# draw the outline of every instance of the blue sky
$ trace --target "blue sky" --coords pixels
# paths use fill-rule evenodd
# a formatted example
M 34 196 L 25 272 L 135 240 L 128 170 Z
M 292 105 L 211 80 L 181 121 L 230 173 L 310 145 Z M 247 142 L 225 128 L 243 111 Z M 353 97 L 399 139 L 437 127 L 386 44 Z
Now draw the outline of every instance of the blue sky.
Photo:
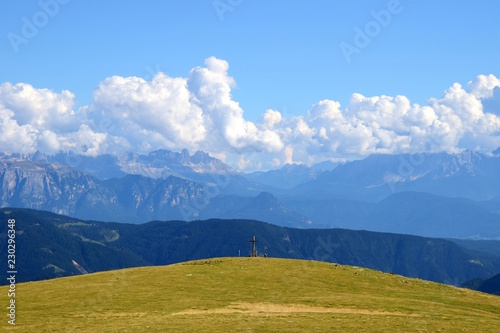
M 405 94 L 413 101 L 422 103 L 431 96 L 438 96 L 454 82 L 466 83 L 478 74 L 500 74 L 500 21 L 498 17 L 500 5 L 497 1 L 400 1 L 401 13 L 393 16 L 391 22 L 348 65 L 339 47 L 342 41 L 353 44 L 355 26 L 362 28 L 372 19 L 370 12 L 386 9 L 389 1 L 243 1 L 224 13 L 221 22 L 212 1 L 85 1 L 71 0 L 60 9 L 28 44 L 20 44 L 20 53 L 15 53 L 6 35 L 10 32 L 21 33 L 22 17 L 30 18 L 41 9 L 38 1 L 10 1 L 3 5 L 1 20 L 2 49 L 0 61 L 3 65 L 0 76 L 2 82 L 28 82 L 40 88 L 70 89 L 82 103 L 88 103 L 97 84 L 106 77 L 113 75 L 146 77 L 158 69 L 173 76 L 186 76 L 190 69 L 203 64 L 204 59 L 213 56 L 227 60 L 230 66 L 229 73 L 238 81 L 233 95 L 242 105 L 248 118 L 254 120 L 268 108 L 284 109 L 292 113 L 303 113 L 319 100 L 326 98 L 338 100 L 344 105 L 355 91 L 368 96 Z
M 114 75 L 123 77 L 138 76 L 149 81 L 158 70 L 171 77 L 187 78 L 193 68 L 205 66 L 205 59 L 212 57 L 226 61 L 229 66 L 228 73 L 237 83 L 231 87 L 231 98 L 240 104 L 245 120 L 260 123 L 268 108 L 280 112 L 283 118 L 305 116 L 315 103 L 326 99 L 340 102 L 340 108 L 348 107 L 353 92 L 364 96 L 405 95 L 411 103 L 425 104 L 430 97 L 440 98 L 456 81 L 464 87 L 479 74 L 500 76 L 500 22 L 498 18 L 500 3 L 496 1 L 434 1 L 416 0 L 386 1 L 270 1 L 251 0 L 189 1 L 147 1 L 41 0 L 41 1 L 5 1 L 0 16 L 1 53 L 0 83 L 26 83 L 37 89 L 46 88 L 58 94 L 67 89 L 74 94 L 74 110 L 93 103 L 93 93 L 101 81 Z M 387 11 L 392 6 L 397 9 L 384 25 L 378 24 L 378 30 L 371 32 L 368 46 L 361 46 L 348 62 L 340 47 L 341 42 L 355 46 L 356 29 L 366 32 L 375 21 L 373 12 Z M 26 20 L 40 25 L 37 32 L 16 46 L 12 41 L 14 34 L 22 37 Z M 58 3 L 58 8 L 50 7 L 53 15 L 43 15 L 45 4 Z M 346 157 L 340 153 L 331 157 Z

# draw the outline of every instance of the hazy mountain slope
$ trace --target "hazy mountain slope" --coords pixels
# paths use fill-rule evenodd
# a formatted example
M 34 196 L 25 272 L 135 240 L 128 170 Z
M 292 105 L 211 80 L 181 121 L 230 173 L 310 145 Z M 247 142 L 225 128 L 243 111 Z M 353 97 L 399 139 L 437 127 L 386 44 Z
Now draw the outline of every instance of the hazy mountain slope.
M 34 160 L 70 166 L 89 173 L 100 179 L 118 178 L 128 174 L 139 175 L 151 178 L 166 178 L 170 176 L 175 176 L 188 178 L 197 176 L 197 174 L 220 173 L 237 173 L 219 160 L 210 156 L 206 153 L 199 151 L 192 155 L 186 150 L 179 152 L 174 152 L 166 150 L 156 150 L 146 155 L 133 153 L 124 153 L 117 156 L 108 154 L 96 156 L 89 156 L 61 153 L 51 156 L 39 153 L 38 152 L 25 158 Z
M 279 225 L 309 228 L 336 227 L 394 232 L 446 238 L 469 237 L 494 238 L 499 236 L 500 197 L 500 156 L 465 152 L 458 154 L 373 155 L 363 160 L 339 164 L 334 170 L 318 174 L 317 178 L 288 190 L 272 188 L 249 179 L 233 170 L 220 161 L 200 151 L 191 156 L 186 150 L 179 153 L 161 150 L 146 155 L 127 154 L 116 157 L 109 155 L 94 157 L 56 155 L 48 156 L 38 153 L 28 156 L 0 156 L 0 205 L 41 209 L 87 219 L 140 223 L 155 219 L 163 220 L 174 219 L 241 218 L 262 220 Z M 279 170 L 269 172 L 268 176 L 285 186 L 287 182 L 302 181 L 314 170 L 305 166 L 290 165 Z M 96 174 L 109 173 L 119 176 L 126 172 L 138 174 L 101 180 L 83 171 L 49 161 L 78 165 Z M 481 201 L 460 199 L 459 195 Z
M 128 174 L 121 168 L 119 158 L 115 156 L 108 154 L 96 156 L 95 157 L 91 156 L 77 155 L 73 153 L 59 153 L 53 156 L 48 156 L 38 152 L 31 157 L 32 160 L 37 160 L 49 163 L 58 164 L 72 167 L 90 174 L 100 180 L 112 178 L 120 178 Z
M 326 171 L 330 171 L 334 169 L 339 165 L 343 163 L 339 162 L 336 162 L 328 161 L 329 160 L 321 162 L 311 165 L 311 168 L 317 171 L 322 171 L 320 172 Z
M 300 184 L 316 179 L 318 175 L 322 173 L 322 172 L 311 168 L 305 165 L 291 164 L 287 164 L 280 169 L 263 172 L 255 172 L 246 174 L 247 177 L 262 184 L 282 189 L 289 189 Z
M 184 219 L 181 207 L 190 205 L 199 196 L 204 196 L 203 187 L 193 182 L 175 177 L 169 177 L 165 179 L 151 179 L 138 176 L 127 176 L 123 178 L 101 181 L 86 173 L 69 167 L 54 164 L 21 160 L 0 160 L 0 191 L 1 195 L 0 207 L 19 207 L 51 211 L 85 219 L 96 219 L 126 222 L 145 222 L 152 219 Z
M 3 222 L 10 218 L 15 218 L 16 266 L 18 272 L 16 282 L 45 279 L 64 276 L 81 274 L 73 262 L 77 263 L 87 271 L 91 272 L 147 265 L 148 263 L 137 255 L 125 249 L 119 249 L 110 245 L 116 233 L 100 224 L 98 233 L 104 239 L 95 241 L 95 237 L 85 237 L 83 232 L 71 232 L 71 227 L 77 223 L 79 230 L 90 228 L 91 222 L 82 223 L 76 219 L 33 210 L 13 209 L 1 209 L 0 214 Z M 7 258 L 7 223 L 2 223 L 0 234 L 0 253 Z
M 500 214 L 485 207 L 479 203 L 465 198 L 448 198 L 424 193 L 408 192 L 402 192 L 388 197 L 375 206 L 365 221 L 366 228 L 370 230 L 400 233 L 447 238 L 468 238 L 472 237 L 491 238 L 500 238 Z
M 59 154 L 50 157 L 39 153 L 22 158 L 67 165 L 89 173 L 100 179 L 121 177 L 125 174 L 133 174 L 151 178 L 167 178 L 174 175 L 206 186 L 211 186 L 216 194 L 256 195 L 261 192 L 267 191 L 282 195 L 286 193 L 277 189 L 287 189 L 296 185 L 288 194 L 300 198 L 345 198 L 355 200 L 377 202 L 394 193 L 405 191 L 415 191 L 453 197 L 464 197 L 476 200 L 487 200 L 500 196 L 500 155 L 494 154 L 486 155 L 471 151 L 465 151 L 457 154 L 439 153 L 388 155 L 372 155 L 362 160 L 347 162 L 339 165 L 330 171 L 320 172 L 317 168 L 300 165 L 287 165 L 281 169 L 254 173 L 246 176 L 235 171 L 221 161 L 200 150 L 191 156 L 186 149 L 179 153 L 160 149 L 145 155 L 130 153 L 117 156 L 106 155 L 95 157 Z
M 474 279 L 466 282 L 461 286 L 463 287 L 479 291 L 486 293 L 498 295 L 500 296 L 500 273 L 488 279 Z
M 369 230 L 369 226 L 366 222 L 367 218 L 376 205 L 375 203 L 358 201 L 345 199 L 296 199 L 284 196 L 283 201 L 288 207 L 293 207 L 294 211 L 308 217 L 311 221 L 310 227 L 315 228 L 339 228 L 354 229 L 358 230 L 363 229 Z
M 500 156 L 489 156 L 469 151 L 456 154 L 439 153 L 433 154 L 372 155 L 362 160 L 349 162 L 341 165 L 331 171 L 323 173 L 315 180 L 295 187 L 292 191 L 295 195 L 305 194 L 309 195 L 316 194 L 316 197 L 345 198 L 366 201 L 378 201 L 396 192 L 409 191 L 418 191 L 453 197 L 464 197 L 476 200 L 487 200 L 500 195 Z
M 500 256 L 500 240 L 476 240 L 454 239 L 450 239 L 450 240 L 463 247 L 482 252 L 489 253 L 495 255 Z
M 289 227 L 299 227 L 301 228 L 310 227 L 312 222 L 307 218 L 298 214 L 293 210 L 284 205 L 281 201 L 270 193 L 266 192 L 263 192 L 253 199 L 252 204 L 246 207 L 241 211 L 239 213 L 239 217 L 249 219 L 249 218 Z M 257 211 L 258 215 L 250 217 L 251 213 Z M 280 219 L 284 219 L 286 222 L 279 223 L 275 223 Z M 267 219 L 262 220 L 262 216 Z
M 156 219 L 167 220 L 189 220 L 212 217 L 250 218 L 259 219 L 281 225 L 307 227 L 307 218 L 287 208 L 272 195 L 261 195 L 257 193 L 253 197 L 231 196 L 224 196 L 215 191 L 216 187 L 205 187 L 189 180 L 171 176 L 164 178 L 149 178 L 137 175 L 133 175 L 101 181 L 87 173 L 65 166 L 40 161 L 36 162 L 13 158 L 0 160 L 0 206 L 37 209 L 61 213 L 80 218 L 122 222 L 141 223 Z M 223 201 L 234 202 L 233 206 L 227 204 Z
M 498 274 L 484 281 L 483 282 L 478 289 L 480 291 L 487 293 L 498 295 L 500 296 L 500 274 Z
M 96 179 L 90 175 L 72 168 L 46 163 L 12 159 L 6 160 L 0 159 L 0 207 L 11 206 L 46 210 L 68 215 L 79 216 L 85 218 L 87 213 L 91 210 L 105 219 L 114 215 L 121 209 L 116 206 L 117 198 L 115 193 L 104 186 Z
M 188 206 L 192 206 L 194 201 L 205 197 L 204 188 L 199 184 L 183 179 L 171 176 L 165 179 L 153 179 L 135 175 L 129 175 L 123 178 L 106 180 L 102 182 L 107 186 L 117 193 L 118 201 L 120 205 L 124 208 L 128 215 L 127 219 L 114 220 L 120 222 L 127 222 L 140 223 L 155 219 L 186 219 L 190 217 L 184 214 L 183 207 Z M 98 219 L 97 214 L 93 218 Z
M 496 201 L 478 202 L 463 198 L 452 198 L 417 192 L 399 192 L 391 195 L 378 203 L 374 203 L 343 199 L 304 199 L 284 198 L 284 203 L 299 213 L 311 219 L 313 227 L 337 227 L 358 230 L 366 230 L 417 235 L 431 237 L 456 238 L 473 238 L 494 239 L 500 237 L 500 203 Z
M 95 157 L 60 153 L 53 156 L 48 156 L 38 153 L 26 158 L 69 166 L 91 174 L 97 178 L 103 180 L 114 178 L 120 178 L 126 175 L 136 175 L 156 179 L 164 179 L 173 176 L 196 182 L 205 186 L 212 186 L 217 193 L 232 194 L 256 194 L 269 188 L 247 178 L 216 158 L 212 157 L 207 153 L 198 150 L 192 155 L 185 149 L 181 152 L 176 152 L 165 150 L 159 150 L 153 151 L 148 154 L 126 153 L 117 156 L 109 155 L 101 155 Z

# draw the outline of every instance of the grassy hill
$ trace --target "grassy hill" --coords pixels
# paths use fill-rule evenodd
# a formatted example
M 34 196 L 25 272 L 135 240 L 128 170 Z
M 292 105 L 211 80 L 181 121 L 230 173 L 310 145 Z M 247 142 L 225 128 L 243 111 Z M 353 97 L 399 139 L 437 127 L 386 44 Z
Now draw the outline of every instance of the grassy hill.
M 244 257 L 200 260 L 166 266 L 134 268 L 35 282 L 18 284 L 16 292 L 16 327 L 7 327 L 7 319 L 1 323 L 2 331 L 13 332 L 271 332 L 398 332 L 433 332 L 442 331 L 465 332 L 497 332 L 500 325 L 500 297 L 361 268 L 314 261 Z M 0 287 L 0 294 L 7 295 L 7 287 Z
M 261 256 L 265 253 L 272 257 L 326 261 L 369 268 L 437 282 L 458 285 L 473 279 L 486 279 L 500 272 L 500 256 L 468 249 L 446 240 L 404 235 L 335 229 L 300 229 L 286 228 L 251 220 L 209 220 L 188 222 L 178 221 L 155 221 L 140 225 L 91 221 L 86 221 L 41 211 L 11 208 L 0 209 L 0 217 L 4 221 L 0 225 L 0 257 L 7 258 L 7 218 L 16 218 L 16 256 L 19 271 L 18 282 L 29 281 L 82 274 L 73 263 L 73 260 L 88 272 L 92 272 L 150 265 L 164 265 L 209 257 L 245 256 L 251 254 L 251 247 L 247 241 L 254 234 L 259 241 L 257 248 Z M 7 280 L 0 280 L 0 285 L 7 284 Z

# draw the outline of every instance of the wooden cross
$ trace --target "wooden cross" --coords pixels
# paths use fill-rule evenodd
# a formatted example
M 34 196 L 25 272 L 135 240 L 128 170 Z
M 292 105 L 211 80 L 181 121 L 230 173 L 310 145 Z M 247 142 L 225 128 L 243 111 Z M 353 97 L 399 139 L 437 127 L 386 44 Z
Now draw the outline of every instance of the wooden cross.
M 253 238 L 247 242 L 252 242 L 252 257 L 257 257 L 257 253 L 255 245 L 256 241 L 257 242 L 259 241 L 255 239 L 255 236 L 253 236 Z

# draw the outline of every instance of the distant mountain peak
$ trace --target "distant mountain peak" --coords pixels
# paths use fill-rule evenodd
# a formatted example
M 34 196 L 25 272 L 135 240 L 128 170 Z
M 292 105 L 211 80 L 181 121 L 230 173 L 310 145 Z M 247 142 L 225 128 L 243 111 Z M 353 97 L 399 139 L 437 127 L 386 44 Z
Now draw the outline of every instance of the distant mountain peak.
M 295 163 L 287 163 L 289 164 L 285 164 L 281 169 L 282 170 L 290 171 L 297 170 L 308 170 L 309 168 L 307 165 Z
M 203 151 L 198 150 L 190 157 L 190 161 L 191 165 L 204 166 L 203 170 L 200 170 L 200 172 L 221 172 L 221 171 L 234 173 L 233 169 L 224 163 L 220 160 L 211 156 L 207 153 Z
M 265 202 L 266 204 L 273 203 L 271 204 L 276 204 L 278 203 L 278 199 L 272 194 L 269 192 L 261 192 L 260 195 L 259 193 L 255 199 L 258 202 Z
M 311 168 L 317 171 L 322 172 L 326 171 L 330 171 L 334 169 L 339 165 L 346 162 L 333 162 L 329 160 L 327 160 L 312 165 Z
M 500 165 L 500 155 L 495 156 L 487 155 L 471 150 L 466 150 L 456 153 L 449 153 L 445 152 L 435 153 L 402 154 L 392 155 L 386 154 L 370 155 L 364 159 L 348 162 L 337 166 L 334 170 L 323 173 L 315 180 L 300 185 L 293 189 L 293 194 L 298 195 L 305 193 L 317 193 L 319 197 L 344 198 L 377 202 L 394 192 L 409 191 L 421 191 L 452 197 L 461 196 L 479 200 L 485 200 L 499 195 L 500 176 L 498 172 Z
M 183 149 L 180 155 L 181 157 L 181 162 L 186 164 L 190 162 L 190 157 L 191 157 L 188 150 L 187 149 Z
M 246 175 L 251 179 L 263 184 L 277 188 L 285 189 L 289 189 L 300 184 L 316 179 L 318 174 L 322 172 L 311 168 L 304 164 L 292 164 L 286 164 L 278 170 L 270 170 L 266 172 L 255 172 Z
M 127 174 L 136 174 L 152 178 L 166 178 L 172 175 L 192 180 L 198 181 L 200 176 L 212 174 L 237 174 L 234 170 L 223 162 L 203 151 L 198 151 L 191 156 L 187 149 L 177 152 L 164 149 L 158 149 L 145 154 L 130 152 L 118 155 L 105 154 L 93 157 L 93 156 L 78 155 L 72 152 L 60 152 L 54 155 L 47 155 L 38 151 L 33 154 L 21 155 L 17 154 L 11 155 L 2 154 L 0 157 L 10 159 L 18 159 L 49 163 L 69 166 L 89 173 L 101 180 L 125 176 Z
M 37 161 L 48 162 L 48 156 L 44 153 L 41 152 L 37 150 L 32 156 L 31 158 L 33 161 Z

